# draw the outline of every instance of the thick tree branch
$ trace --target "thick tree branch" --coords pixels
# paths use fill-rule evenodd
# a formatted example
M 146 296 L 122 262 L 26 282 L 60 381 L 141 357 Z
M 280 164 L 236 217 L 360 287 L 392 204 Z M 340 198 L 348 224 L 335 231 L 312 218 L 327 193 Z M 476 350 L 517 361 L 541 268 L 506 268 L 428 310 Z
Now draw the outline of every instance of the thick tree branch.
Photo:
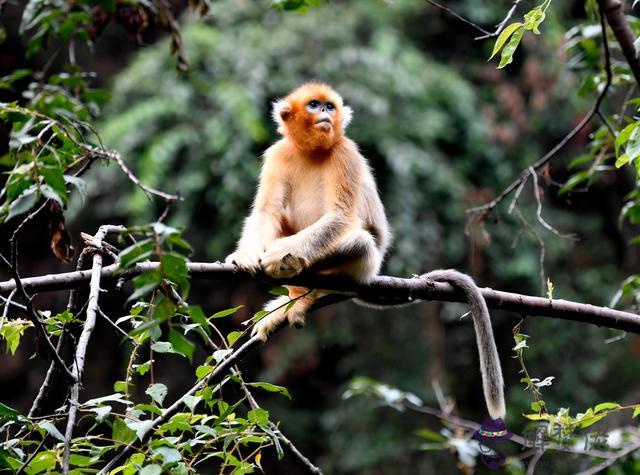
M 288 284 L 333 291 L 344 294 L 327 296 L 328 301 L 318 304 L 323 306 L 350 298 L 357 297 L 378 304 L 399 304 L 418 300 L 460 302 L 466 302 L 464 294 L 445 283 L 433 282 L 419 277 L 405 278 L 378 276 L 367 284 L 359 284 L 349 279 L 332 276 L 304 275 L 280 281 L 271 280 L 265 277 L 260 280 L 274 284 Z M 483 288 L 481 291 L 489 307 L 514 312 L 520 315 L 549 317 L 586 323 L 640 334 L 640 315 L 623 311 L 560 299 L 550 299 Z M 25 289 L 40 292 L 72 288 L 87 285 L 92 271 L 78 271 L 20 279 Z M 194 262 L 187 265 L 193 279 L 200 279 L 234 281 L 244 281 L 252 279 L 250 275 L 231 265 L 216 262 L 212 263 Z M 146 262 L 124 272 L 118 272 L 118 266 L 114 264 L 102 268 L 100 277 L 104 280 L 129 279 L 145 271 L 159 268 L 159 262 Z M 0 293 L 10 293 L 15 287 L 15 281 L 0 282 Z
M 636 39 L 634 34 L 630 27 L 623 10 L 623 3 L 619 0 L 597 0 L 600 8 L 612 30 L 621 48 L 627 62 L 638 84 L 640 85 L 640 62 L 636 54 L 634 43 Z

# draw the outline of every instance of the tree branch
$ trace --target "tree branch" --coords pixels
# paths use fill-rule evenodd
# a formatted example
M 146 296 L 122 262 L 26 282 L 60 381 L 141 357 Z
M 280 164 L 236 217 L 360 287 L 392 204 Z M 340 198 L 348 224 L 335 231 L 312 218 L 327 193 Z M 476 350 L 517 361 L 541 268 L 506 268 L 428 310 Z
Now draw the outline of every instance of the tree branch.
M 434 282 L 418 277 L 404 278 L 385 276 L 377 276 L 367 284 L 360 284 L 345 277 L 314 275 L 303 275 L 292 278 L 276 281 L 263 276 L 259 277 L 260 281 L 276 285 L 288 284 L 337 292 L 339 295 L 331 295 L 318 302 L 319 307 L 356 297 L 381 305 L 395 305 L 419 300 L 457 302 L 467 302 L 464 294 L 446 283 Z M 560 299 L 550 299 L 483 288 L 481 291 L 489 307 L 514 312 L 520 315 L 549 317 L 586 323 L 640 334 L 640 315 L 634 313 Z M 87 270 L 20 279 L 26 289 L 40 292 L 74 288 L 87 285 L 92 272 Z M 192 262 L 187 265 L 192 278 L 197 279 L 232 281 L 245 281 L 253 279 L 249 274 L 241 271 L 234 266 L 220 263 Z M 102 268 L 100 273 L 101 279 L 113 281 L 120 278 L 129 279 L 145 271 L 159 268 L 159 262 L 145 262 L 123 272 L 114 264 Z M 0 292 L 11 292 L 15 287 L 15 281 L 0 282 Z
M 640 62 L 636 54 L 634 43 L 636 38 L 629 25 L 623 10 L 623 3 L 619 0 L 598 0 L 601 12 L 606 18 L 607 22 L 610 26 L 621 48 L 627 62 L 638 84 L 640 84 Z
M 64 449 L 63 474 L 69 474 L 70 446 L 78 408 L 78 400 L 80 391 L 86 353 L 91 335 L 95 326 L 98 310 L 98 300 L 99 296 L 102 265 L 102 255 L 100 251 L 104 237 L 109 233 L 126 231 L 125 227 L 105 225 L 100 227 L 93 240 L 94 244 L 98 249 L 93 255 L 93 262 L 91 271 L 90 288 L 85 322 L 77 345 L 72 372 L 75 381 L 71 388 L 69 399 L 69 412 L 65 434 Z

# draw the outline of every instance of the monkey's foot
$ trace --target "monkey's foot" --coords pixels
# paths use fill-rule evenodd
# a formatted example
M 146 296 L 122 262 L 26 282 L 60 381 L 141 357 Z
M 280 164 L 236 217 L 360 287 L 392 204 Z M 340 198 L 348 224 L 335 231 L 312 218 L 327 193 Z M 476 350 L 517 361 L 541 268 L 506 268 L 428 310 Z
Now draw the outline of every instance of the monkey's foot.
M 305 323 L 305 316 L 303 312 L 296 311 L 292 308 L 288 311 L 282 308 L 266 316 L 257 322 L 254 326 L 251 335 L 256 336 L 263 342 L 265 342 L 270 334 L 274 332 L 283 322 L 288 321 L 289 325 L 299 329 L 303 327 Z
M 303 270 L 309 266 L 309 262 L 304 258 L 288 253 L 279 258 L 268 255 L 263 256 L 260 261 L 264 272 L 269 276 L 277 279 L 291 277 L 300 274 Z
M 225 258 L 225 263 L 235 265 L 243 270 L 248 271 L 253 277 L 257 273 L 260 268 L 259 258 L 257 253 L 253 254 L 246 252 L 237 250 Z

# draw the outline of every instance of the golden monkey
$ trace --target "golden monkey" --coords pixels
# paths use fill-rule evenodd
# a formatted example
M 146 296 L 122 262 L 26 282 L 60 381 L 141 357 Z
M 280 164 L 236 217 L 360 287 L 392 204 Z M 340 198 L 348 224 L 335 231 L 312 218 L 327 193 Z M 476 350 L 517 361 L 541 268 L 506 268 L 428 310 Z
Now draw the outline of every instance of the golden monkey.
M 327 84 L 312 82 L 298 87 L 285 98 L 274 102 L 272 114 L 282 138 L 265 151 L 259 184 L 250 215 L 246 218 L 237 249 L 226 260 L 253 274 L 263 272 L 274 278 L 289 278 L 306 270 L 314 272 L 347 275 L 360 282 L 364 282 L 377 275 L 391 238 L 386 217 L 373 176 L 366 160 L 359 152 L 356 144 L 343 134 L 352 117 L 352 110 L 343 104 L 343 98 Z M 478 342 L 485 397 L 490 415 L 495 418 L 504 416 L 503 386 L 501 369 L 485 302 L 471 278 L 455 271 L 435 271 L 422 277 L 448 282 L 464 290 L 471 305 Z M 263 341 L 285 320 L 297 327 L 303 326 L 306 312 L 317 297 L 304 287 L 286 286 L 290 295 L 279 297 L 268 303 L 264 309 L 271 313 L 255 324 L 253 334 Z M 296 304 L 287 309 L 289 300 L 297 298 Z

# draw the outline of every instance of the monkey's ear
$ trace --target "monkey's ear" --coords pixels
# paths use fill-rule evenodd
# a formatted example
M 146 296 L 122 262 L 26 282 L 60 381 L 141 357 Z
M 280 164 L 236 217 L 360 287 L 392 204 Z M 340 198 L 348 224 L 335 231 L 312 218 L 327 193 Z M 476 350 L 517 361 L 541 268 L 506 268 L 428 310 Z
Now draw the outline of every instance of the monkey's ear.
M 287 100 L 283 99 L 279 99 L 272 104 L 272 117 L 278 126 L 278 132 L 282 134 L 284 132 L 284 128 L 285 122 L 287 118 L 291 111 L 291 105 Z
M 353 113 L 352 109 L 348 106 L 343 106 L 342 113 L 342 129 L 345 130 L 351 122 Z

